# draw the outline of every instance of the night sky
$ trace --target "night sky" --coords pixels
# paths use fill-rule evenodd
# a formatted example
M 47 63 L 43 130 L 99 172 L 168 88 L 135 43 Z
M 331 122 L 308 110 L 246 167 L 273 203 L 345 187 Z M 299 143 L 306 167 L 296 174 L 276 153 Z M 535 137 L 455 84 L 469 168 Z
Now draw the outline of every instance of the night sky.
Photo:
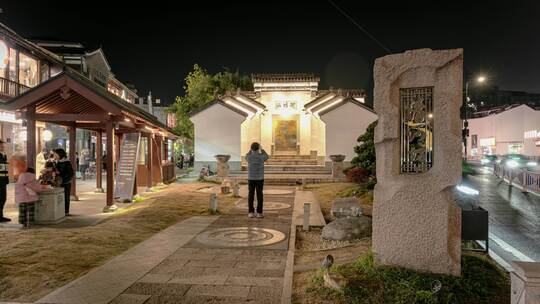
M 157 1 L 127 2 L 120 9 L 108 2 L 84 2 L 86 7 L 76 6 L 77 1 L 1 1 L 0 21 L 27 38 L 51 38 L 80 42 L 89 47 L 102 46 L 114 73 L 120 80 L 133 83 L 141 96 L 150 91 L 165 102 L 172 102 L 175 96 L 183 93 L 184 77 L 196 62 L 213 73 L 225 67 L 245 73 L 315 73 L 321 77 L 321 88 L 358 88 L 372 91 L 372 67 L 374 58 L 388 54 L 326 1 L 295 2 L 291 1 L 244 2 L 238 1 L 190 1 L 190 6 L 161 4 Z M 540 1 L 469 2 L 445 1 L 443 7 L 434 0 L 429 4 L 412 6 L 410 1 L 402 1 L 402 5 L 390 5 L 390 1 L 373 1 L 381 4 L 366 5 L 366 1 L 334 1 L 382 43 L 394 53 L 416 48 L 465 48 L 465 77 L 483 73 L 488 75 L 490 83 L 504 89 L 540 92 Z

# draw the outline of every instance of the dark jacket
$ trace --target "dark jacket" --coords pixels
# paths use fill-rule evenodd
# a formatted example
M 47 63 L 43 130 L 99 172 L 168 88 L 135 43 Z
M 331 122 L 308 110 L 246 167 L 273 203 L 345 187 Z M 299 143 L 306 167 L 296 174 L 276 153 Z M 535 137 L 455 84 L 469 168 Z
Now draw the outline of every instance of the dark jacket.
M 72 165 L 70 161 L 66 159 L 62 159 L 58 161 L 57 160 L 55 168 L 58 172 L 61 179 L 61 185 L 70 184 L 74 175 L 74 171 Z
M 5 185 L 9 183 L 8 168 L 8 162 L 7 157 L 5 153 L 0 152 L 0 185 Z
M 248 180 L 264 180 L 264 163 L 268 158 L 267 153 L 263 150 L 259 153 L 258 151 L 254 151 L 250 150 L 246 155 L 246 159 L 248 163 Z

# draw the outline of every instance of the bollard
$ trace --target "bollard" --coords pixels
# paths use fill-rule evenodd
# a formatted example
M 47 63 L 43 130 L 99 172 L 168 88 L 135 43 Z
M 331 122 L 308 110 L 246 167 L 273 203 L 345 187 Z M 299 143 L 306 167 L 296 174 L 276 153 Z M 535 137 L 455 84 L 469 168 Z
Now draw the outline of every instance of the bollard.
M 303 230 L 305 231 L 309 231 L 309 225 L 310 211 L 310 207 L 311 203 L 307 202 L 309 203 L 304 203 L 304 207 L 303 224 Z
M 217 196 L 214 192 L 210 197 L 210 209 L 212 212 L 216 212 L 218 208 L 218 205 Z
M 240 197 L 239 190 L 239 184 L 238 179 L 233 179 L 233 187 L 232 185 L 233 191 L 233 197 L 238 198 Z

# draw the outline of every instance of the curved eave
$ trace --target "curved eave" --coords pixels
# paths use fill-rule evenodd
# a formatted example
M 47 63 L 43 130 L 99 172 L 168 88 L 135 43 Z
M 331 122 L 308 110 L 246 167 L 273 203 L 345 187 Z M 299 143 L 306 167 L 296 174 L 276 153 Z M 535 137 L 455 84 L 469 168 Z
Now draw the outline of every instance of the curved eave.
M 317 113 L 318 116 L 321 117 L 335 110 L 348 103 L 351 103 L 356 105 L 376 115 L 375 111 L 364 104 L 358 101 L 353 98 L 348 97 L 337 103 Z

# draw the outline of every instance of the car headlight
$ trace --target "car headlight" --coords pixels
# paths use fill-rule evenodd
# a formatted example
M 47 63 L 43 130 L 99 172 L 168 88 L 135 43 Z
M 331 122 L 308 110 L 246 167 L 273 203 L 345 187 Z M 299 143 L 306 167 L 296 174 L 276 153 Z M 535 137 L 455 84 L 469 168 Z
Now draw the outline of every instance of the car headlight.
M 506 165 L 510 168 L 515 168 L 519 166 L 519 163 L 515 160 L 511 159 L 511 160 L 506 161 Z
M 534 167 L 538 165 L 538 163 L 534 161 L 530 161 L 525 164 L 529 167 Z
M 485 164 L 483 165 L 488 164 L 490 163 L 490 160 L 488 159 L 483 158 L 485 159 L 481 159 L 481 164 Z

